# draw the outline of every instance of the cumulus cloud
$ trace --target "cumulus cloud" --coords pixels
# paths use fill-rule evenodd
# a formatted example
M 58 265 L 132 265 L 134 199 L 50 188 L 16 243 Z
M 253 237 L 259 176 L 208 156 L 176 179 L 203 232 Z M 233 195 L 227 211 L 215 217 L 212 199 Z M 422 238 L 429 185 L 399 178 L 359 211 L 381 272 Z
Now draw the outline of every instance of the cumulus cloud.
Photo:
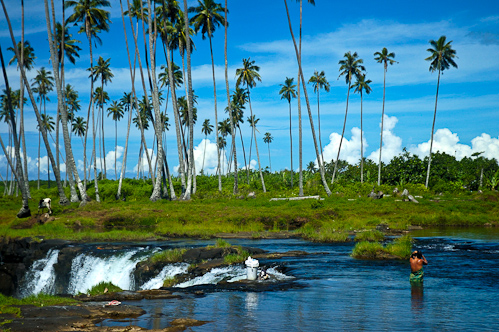
M 361 139 L 360 141 L 361 132 L 358 127 L 351 128 L 351 136 L 350 141 L 348 138 L 344 137 L 341 145 L 340 160 L 345 160 L 351 164 L 357 164 L 360 159 Z M 341 139 L 341 135 L 334 132 L 329 135 L 329 144 L 326 145 L 323 150 L 324 160 L 327 161 L 336 160 L 337 155 Z M 368 147 L 367 142 L 364 137 L 364 150 Z
M 385 113 L 383 124 L 383 141 L 382 154 L 381 158 L 383 163 L 389 163 L 392 158 L 402 152 L 402 139 L 394 134 L 393 130 L 398 122 L 398 119 L 394 116 L 390 117 Z M 374 161 L 374 162 L 378 163 L 379 159 L 379 148 L 373 152 L 366 158 Z M 381 129 L 381 122 L 380 127 Z
M 457 161 L 465 157 L 471 157 L 472 154 L 478 152 L 483 152 L 482 157 L 493 159 L 491 158 L 499 159 L 499 138 L 494 138 L 487 134 L 483 133 L 482 135 L 475 138 L 471 141 L 471 146 L 459 143 L 460 140 L 457 133 L 453 133 L 446 128 L 436 130 L 434 137 L 432 152 L 440 151 L 456 157 Z M 429 153 L 431 140 L 429 140 L 409 149 L 410 152 L 418 155 L 421 157 L 427 156 Z

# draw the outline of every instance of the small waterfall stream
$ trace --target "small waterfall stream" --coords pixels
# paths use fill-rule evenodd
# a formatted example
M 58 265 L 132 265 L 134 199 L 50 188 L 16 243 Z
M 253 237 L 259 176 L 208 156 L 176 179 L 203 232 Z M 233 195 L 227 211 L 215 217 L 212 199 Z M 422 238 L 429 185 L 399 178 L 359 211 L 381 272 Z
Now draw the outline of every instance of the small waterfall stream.
M 53 287 L 55 279 L 54 265 L 57 261 L 59 250 L 50 249 L 45 258 L 39 260 L 33 263 L 32 267 L 28 272 L 26 276 L 26 285 L 22 287 L 20 291 L 21 297 L 26 297 L 33 294 L 44 293 L 49 294 L 53 294 Z
M 137 263 L 143 261 L 161 249 L 144 247 L 140 248 L 129 248 L 118 250 L 102 250 L 98 247 L 83 251 L 72 258 L 68 284 L 63 293 L 75 295 L 86 292 L 94 286 L 102 282 L 110 282 L 124 290 L 152 289 L 161 287 L 165 279 L 187 272 L 188 264 L 182 263 L 165 265 L 161 272 L 141 285 L 137 284 L 134 275 Z M 58 261 L 60 250 L 51 249 L 44 258 L 34 262 L 22 282 L 18 292 L 21 298 L 40 293 L 55 294 L 57 278 L 55 266 Z

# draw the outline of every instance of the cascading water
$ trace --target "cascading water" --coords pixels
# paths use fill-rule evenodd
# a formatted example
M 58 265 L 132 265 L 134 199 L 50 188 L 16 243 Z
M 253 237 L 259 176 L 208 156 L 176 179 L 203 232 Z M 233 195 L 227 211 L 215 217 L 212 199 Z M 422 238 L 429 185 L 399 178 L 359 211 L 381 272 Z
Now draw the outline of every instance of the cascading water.
M 20 288 L 20 293 L 21 297 L 26 297 L 33 294 L 41 293 L 52 294 L 55 277 L 54 269 L 54 265 L 57 261 L 59 250 L 50 249 L 45 258 L 44 258 L 34 262 L 27 274 L 25 278 L 26 281 L 24 286 Z
M 157 289 L 162 287 L 165 279 L 171 278 L 179 274 L 187 273 L 189 264 L 185 263 L 181 263 L 179 264 L 173 264 L 165 266 L 160 273 L 149 281 L 140 286 L 140 290 Z
M 84 293 L 96 285 L 102 282 L 110 282 L 124 290 L 133 290 L 134 287 L 133 272 L 137 263 L 148 257 L 137 257 L 137 253 L 145 249 L 134 249 L 134 250 L 110 256 L 106 256 L 100 257 L 96 255 L 88 253 L 82 253 L 75 258 L 72 263 L 70 281 L 67 292 L 70 294 Z

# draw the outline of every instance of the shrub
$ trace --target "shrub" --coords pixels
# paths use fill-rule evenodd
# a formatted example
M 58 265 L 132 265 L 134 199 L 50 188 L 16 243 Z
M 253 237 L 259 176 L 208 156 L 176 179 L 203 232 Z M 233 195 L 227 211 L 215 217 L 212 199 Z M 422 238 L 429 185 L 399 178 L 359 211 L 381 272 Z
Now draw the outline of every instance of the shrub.
M 152 264 L 159 263 L 157 262 L 173 263 L 182 261 L 182 255 L 185 253 L 186 249 L 182 249 L 174 248 L 176 249 L 172 249 L 166 250 L 153 254 L 149 259 Z
M 367 241 L 374 242 L 374 241 L 378 242 L 384 240 L 384 236 L 383 233 L 377 230 L 370 230 L 368 231 L 360 232 L 356 234 L 355 239 L 355 241 Z
M 121 292 L 122 290 L 121 288 L 115 285 L 110 282 L 101 282 L 85 292 L 86 294 L 90 294 L 92 296 L 103 294 L 104 294 L 106 289 L 107 287 L 107 292 L 112 293 L 117 292 Z

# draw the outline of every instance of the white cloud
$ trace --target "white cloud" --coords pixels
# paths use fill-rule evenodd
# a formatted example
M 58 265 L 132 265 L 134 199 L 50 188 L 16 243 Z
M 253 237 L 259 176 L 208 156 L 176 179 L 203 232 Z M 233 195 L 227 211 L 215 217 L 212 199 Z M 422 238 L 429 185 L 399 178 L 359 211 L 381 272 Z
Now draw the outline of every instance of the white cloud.
M 343 137 L 339 159 L 344 160 L 351 164 L 357 164 L 360 159 L 360 150 L 361 144 L 360 137 L 361 132 L 359 128 L 355 127 L 351 129 L 351 138 L 349 141 L 347 137 Z M 337 133 L 333 132 L 329 136 L 330 143 L 325 146 L 323 150 L 324 160 L 327 161 L 335 161 L 337 157 L 339 147 L 341 139 L 341 135 Z M 368 148 L 367 142 L 364 137 L 364 149 Z
M 458 161 L 465 157 L 471 157 L 472 154 L 476 152 L 483 152 L 482 156 L 486 158 L 494 158 L 499 160 L 499 138 L 493 138 L 489 135 L 485 133 L 471 140 L 471 146 L 459 143 L 460 140 L 457 133 L 453 133 L 446 128 L 436 130 L 433 145 L 432 152 L 444 152 L 450 155 L 455 156 Z M 430 145 L 430 140 L 408 149 L 413 153 L 423 157 L 429 155 Z
M 391 159 L 395 156 L 399 155 L 402 151 L 402 139 L 394 134 L 393 130 L 398 122 L 398 119 L 394 116 L 390 117 L 386 114 L 384 115 L 383 132 L 382 162 L 389 163 Z M 372 152 L 367 158 L 372 160 L 377 164 L 379 160 L 379 147 L 377 150 Z M 381 128 L 381 122 L 380 125 Z

